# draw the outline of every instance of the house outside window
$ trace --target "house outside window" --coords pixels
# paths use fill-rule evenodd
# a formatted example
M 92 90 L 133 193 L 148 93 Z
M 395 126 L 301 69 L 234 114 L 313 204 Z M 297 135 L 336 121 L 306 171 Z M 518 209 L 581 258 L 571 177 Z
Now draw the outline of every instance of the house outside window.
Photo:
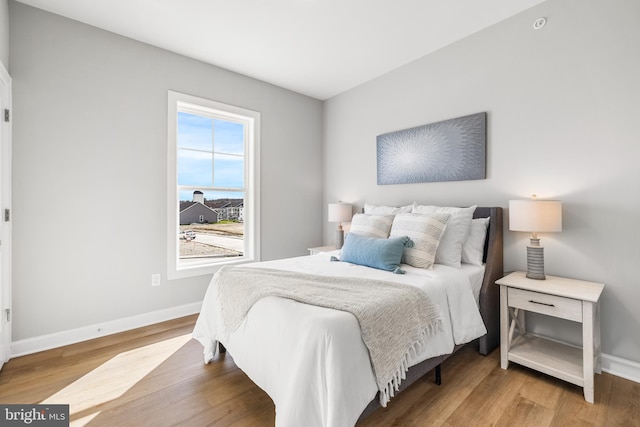
M 168 275 L 170 279 L 212 273 L 224 264 L 239 263 L 259 260 L 259 195 L 258 191 L 260 114 L 254 111 L 180 93 L 168 91 Z

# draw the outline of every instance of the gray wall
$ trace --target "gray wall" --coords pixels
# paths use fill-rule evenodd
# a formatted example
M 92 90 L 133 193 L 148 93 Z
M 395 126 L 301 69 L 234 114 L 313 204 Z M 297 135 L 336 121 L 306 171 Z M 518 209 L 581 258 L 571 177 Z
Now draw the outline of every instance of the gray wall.
M 365 203 L 391 204 L 422 203 L 465 206 L 473 204 L 507 206 L 509 199 L 525 198 L 534 193 L 543 198 L 557 198 L 563 201 L 564 232 L 542 235 L 547 273 L 606 283 L 602 301 L 602 352 L 640 363 L 640 292 L 637 263 L 640 258 L 640 166 L 640 127 L 637 122 L 640 115 L 640 2 L 633 0 L 551 0 L 361 86 L 324 102 L 324 203 L 340 200 L 361 206 Z M 475 181 L 376 186 L 375 135 L 483 111 L 488 113 L 487 179 Z M 526 269 L 527 234 L 507 231 L 505 235 L 505 270 Z M 582 341 L 577 323 L 534 318 L 534 331 L 574 342 Z M 332 242 L 335 224 L 327 224 L 325 212 L 324 242 Z M 548 25 L 539 31 L 531 29 L 534 19 L 547 16 Z
M 14 108 L 13 133 L 13 340 L 20 340 L 201 301 L 210 278 L 206 276 L 166 282 L 166 235 L 167 89 L 195 95 L 261 112 L 261 139 L 262 259 L 269 259 L 306 254 L 306 248 L 322 243 L 321 140 L 322 102 L 18 3 L 10 2 L 10 42 Z M 162 272 L 162 286 L 151 288 L 150 274 Z
M 5 69 L 9 69 L 9 21 L 8 0 L 0 0 L 0 61 L 4 65 Z

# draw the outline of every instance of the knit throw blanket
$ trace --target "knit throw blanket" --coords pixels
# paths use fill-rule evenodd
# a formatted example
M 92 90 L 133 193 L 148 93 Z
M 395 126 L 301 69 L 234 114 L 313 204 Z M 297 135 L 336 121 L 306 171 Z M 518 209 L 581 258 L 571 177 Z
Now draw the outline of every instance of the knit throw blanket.
M 270 296 L 285 298 L 308 304 L 345 311 L 353 314 L 359 321 L 362 339 L 367 348 L 379 391 L 379 403 L 384 407 L 397 390 L 407 371 L 410 352 L 416 352 L 417 347 L 425 344 L 425 339 L 440 328 L 441 318 L 439 307 L 433 304 L 425 292 L 409 285 L 366 279 L 315 275 L 282 270 L 247 267 L 222 267 L 213 278 L 217 286 L 221 315 L 225 328 L 230 334 L 240 326 L 249 310 L 258 300 Z

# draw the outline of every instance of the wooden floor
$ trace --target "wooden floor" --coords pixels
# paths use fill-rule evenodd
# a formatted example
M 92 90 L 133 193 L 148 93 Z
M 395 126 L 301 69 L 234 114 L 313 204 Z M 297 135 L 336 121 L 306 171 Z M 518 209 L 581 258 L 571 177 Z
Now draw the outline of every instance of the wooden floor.
M 0 373 L 0 404 L 70 403 L 72 425 L 107 426 L 274 426 L 275 411 L 272 400 L 237 368 L 228 354 L 208 365 L 203 365 L 201 344 L 189 338 L 196 317 L 192 316 L 61 348 L 10 360 Z M 443 364 L 443 384 L 436 387 L 430 374 L 392 400 L 387 409 L 381 409 L 362 422 L 358 426 L 489 426 L 640 426 L 640 384 L 607 374 L 596 375 L 595 404 L 585 403 L 581 388 L 513 364 L 507 371 L 500 369 L 498 350 L 485 358 L 470 347 L 462 350 Z

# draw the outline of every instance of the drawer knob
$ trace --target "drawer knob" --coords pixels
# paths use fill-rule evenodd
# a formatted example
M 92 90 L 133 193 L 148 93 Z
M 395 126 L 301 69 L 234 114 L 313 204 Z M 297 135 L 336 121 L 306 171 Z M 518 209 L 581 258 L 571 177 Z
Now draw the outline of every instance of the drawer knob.
M 556 307 L 554 306 L 556 305 L 547 303 L 535 301 L 533 300 L 529 300 L 530 303 L 532 303 L 547 306 L 552 307 Z

